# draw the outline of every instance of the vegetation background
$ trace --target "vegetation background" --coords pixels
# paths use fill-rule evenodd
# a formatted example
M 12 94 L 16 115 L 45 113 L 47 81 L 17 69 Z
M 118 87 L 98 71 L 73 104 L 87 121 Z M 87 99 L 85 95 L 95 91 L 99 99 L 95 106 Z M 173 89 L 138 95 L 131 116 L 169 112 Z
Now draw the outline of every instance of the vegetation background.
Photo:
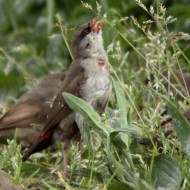
M 92 123 L 91 139 L 92 149 L 86 146 L 83 141 L 80 151 L 76 148 L 76 144 L 72 144 L 69 154 L 71 176 L 65 179 L 60 175 L 61 169 L 57 167 L 61 159 L 61 150 L 62 143 L 58 143 L 53 147 L 36 156 L 32 157 L 29 162 L 21 163 L 21 147 L 13 141 L 8 141 L 8 145 L 1 145 L 0 150 L 0 169 L 7 173 L 15 183 L 28 189 L 107 189 L 111 190 L 118 189 L 133 189 L 137 190 L 148 189 L 190 189 L 189 152 L 190 128 L 189 124 L 180 113 L 188 107 L 189 95 L 185 92 L 168 93 L 163 84 L 166 79 L 161 73 L 166 71 L 179 70 L 186 72 L 190 72 L 190 51 L 189 44 L 190 14 L 189 10 L 190 4 L 189 0 L 159 0 L 152 1 L 146 0 L 141 1 L 119 0 L 106 0 L 82 2 L 76 0 L 68 1 L 38 0 L 0 0 L 0 109 L 4 112 L 9 106 L 13 105 L 22 94 L 36 84 L 42 78 L 49 73 L 64 71 L 68 68 L 71 61 L 69 50 L 71 40 L 76 28 L 97 15 L 103 18 L 107 24 L 103 30 L 104 41 L 109 57 L 113 79 L 113 94 L 105 114 L 102 119 L 85 103 L 66 94 L 67 99 L 73 109 L 80 110 L 85 117 Z M 163 120 L 162 114 L 166 108 L 170 111 L 170 115 L 175 118 L 175 131 L 170 138 L 165 137 L 161 124 Z M 153 144 L 151 148 L 139 144 L 140 139 L 149 137 Z M 162 150 L 153 140 L 154 135 L 158 136 L 162 145 Z M 151 79 L 151 75 L 156 79 L 147 85 L 145 84 L 146 78 Z

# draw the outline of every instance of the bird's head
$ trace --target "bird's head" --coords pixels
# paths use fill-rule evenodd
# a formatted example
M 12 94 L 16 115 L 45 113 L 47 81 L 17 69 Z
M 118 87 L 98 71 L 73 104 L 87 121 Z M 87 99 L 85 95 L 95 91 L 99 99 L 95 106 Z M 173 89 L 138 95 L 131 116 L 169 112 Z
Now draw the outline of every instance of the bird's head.
M 75 59 L 77 57 L 83 58 L 86 57 L 89 57 L 93 55 L 98 54 L 102 51 L 103 47 L 103 42 L 101 29 L 104 24 L 103 22 L 98 21 L 98 17 L 94 17 L 90 22 L 83 25 L 78 28 L 74 36 L 72 43 L 72 51 Z

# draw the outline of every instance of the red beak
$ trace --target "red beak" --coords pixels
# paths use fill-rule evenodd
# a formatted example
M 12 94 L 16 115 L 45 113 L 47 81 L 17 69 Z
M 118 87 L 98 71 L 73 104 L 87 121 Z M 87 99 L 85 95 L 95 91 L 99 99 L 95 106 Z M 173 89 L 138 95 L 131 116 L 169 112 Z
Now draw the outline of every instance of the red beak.
M 91 28 L 93 32 L 98 33 L 100 31 L 104 24 L 104 22 L 98 21 L 98 17 L 96 17 L 92 19 L 89 23 L 89 27 Z

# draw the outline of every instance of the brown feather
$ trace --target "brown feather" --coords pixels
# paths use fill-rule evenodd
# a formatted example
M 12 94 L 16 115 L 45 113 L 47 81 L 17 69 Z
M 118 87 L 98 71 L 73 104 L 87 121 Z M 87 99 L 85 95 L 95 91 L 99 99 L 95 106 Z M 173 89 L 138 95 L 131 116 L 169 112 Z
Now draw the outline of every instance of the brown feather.
M 64 99 L 62 95 L 63 92 L 67 92 L 77 96 L 79 97 L 81 96 L 80 92 L 81 86 L 84 82 L 85 78 L 84 74 L 84 70 L 78 62 L 81 60 L 74 60 L 70 67 L 69 73 L 67 72 L 66 76 L 61 88 L 56 96 L 56 99 L 55 99 L 51 110 L 49 114 L 43 130 L 44 133 L 51 129 L 52 127 L 64 118 L 71 114 L 73 112 L 67 104 Z
M 33 89 L 24 94 L 12 108 L 0 118 L 0 126 L 4 126 L 3 129 L 7 128 L 16 127 L 24 127 L 29 126 L 32 124 L 42 124 L 45 122 L 47 114 L 48 114 L 50 109 L 50 105 L 54 96 L 60 87 L 60 85 L 62 82 L 64 78 L 64 73 L 56 73 L 58 74 L 49 75 L 46 77 Z
M 64 155 L 66 155 L 68 144 L 69 141 L 73 139 L 75 135 L 79 134 L 79 130 L 77 124 L 82 126 L 84 122 L 84 117 L 78 117 L 74 111 L 68 106 L 63 97 L 62 93 L 66 92 L 74 95 L 83 99 L 93 106 L 94 109 L 101 113 L 102 113 L 104 109 L 111 91 L 111 83 L 108 66 L 108 60 L 107 55 L 103 47 L 103 43 L 102 36 L 100 30 L 92 30 L 94 24 L 91 20 L 92 26 L 87 23 L 81 26 L 76 32 L 72 42 L 72 50 L 74 59 L 69 68 L 65 76 L 65 78 L 58 92 L 55 96 L 56 97 L 53 102 L 52 107 L 47 117 L 44 127 L 43 131 L 37 140 L 30 148 L 26 154 L 24 155 L 23 160 L 28 159 L 30 155 L 46 147 L 52 143 L 52 141 L 63 140 L 67 146 L 64 146 Z M 64 159 L 64 163 L 65 169 L 67 164 L 66 159 Z M 100 60 L 103 60 L 100 65 L 99 64 Z
M 56 95 L 55 97 L 56 97 L 52 105 L 52 107 L 48 115 L 43 131 L 35 143 L 34 143 L 23 157 L 23 161 L 27 160 L 31 154 L 32 154 L 42 149 L 41 147 L 47 147 L 43 145 L 45 144 L 43 143 L 50 145 L 54 139 L 53 140 L 54 135 L 57 131 L 55 130 L 59 130 L 59 122 L 63 121 L 62 122 L 62 128 L 60 123 L 60 128 L 61 140 L 64 140 L 69 139 L 69 140 L 79 133 L 78 127 L 77 126 L 74 120 L 74 118 L 70 119 L 73 122 L 68 125 L 64 122 L 69 116 L 73 111 L 67 104 L 64 99 L 62 94 L 63 92 L 67 92 L 76 95 L 81 96 L 80 93 L 81 86 L 84 82 L 85 77 L 84 74 L 84 70 L 78 62 L 79 60 L 75 60 L 71 65 L 69 70 L 66 74 L 65 78 L 60 89 Z M 55 139 L 58 140 L 60 139 Z

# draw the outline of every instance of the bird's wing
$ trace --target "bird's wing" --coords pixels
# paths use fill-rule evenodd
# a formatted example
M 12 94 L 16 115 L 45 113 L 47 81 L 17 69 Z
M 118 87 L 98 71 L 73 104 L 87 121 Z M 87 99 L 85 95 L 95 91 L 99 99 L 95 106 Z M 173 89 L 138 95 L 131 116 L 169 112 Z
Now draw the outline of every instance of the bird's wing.
M 45 124 L 43 132 L 45 133 L 50 130 L 51 130 L 51 128 L 64 118 L 66 117 L 73 112 L 69 106 L 67 104 L 64 99 L 62 94 L 63 92 L 67 92 L 77 96 L 80 97 L 81 97 L 81 93 L 80 88 L 81 90 L 81 85 L 83 85 L 85 80 L 85 75 L 84 70 L 80 65 L 78 62 L 74 67 L 72 65 L 70 69 L 71 71 L 67 73 L 67 74 L 63 83 L 63 85 L 57 95 L 55 99 L 52 107 L 50 112 L 49 112 L 47 120 Z
M 36 116 L 38 114 L 39 110 L 39 109 L 37 106 L 33 105 L 21 104 L 23 105 L 17 105 L 12 108 L 7 112 L 0 118 L 0 130 L 3 129 L 8 129 L 13 128 L 18 126 L 21 127 L 27 127 L 31 124 L 33 124 L 37 123 L 38 119 Z
M 47 76 L 33 89 L 24 94 L 13 107 L 8 110 L 0 119 L 0 130 L 3 129 L 3 130 L 16 127 L 28 127 L 32 124 L 44 124 L 46 119 L 46 117 L 50 110 L 50 104 L 54 96 L 58 91 L 60 87 L 61 83 L 63 83 L 63 82 L 65 75 L 64 73 L 55 73 L 57 74 L 52 74 Z
M 23 157 L 23 161 L 26 161 L 30 156 L 32 154 L 41 149 L 41 146 L 44 146 L 44 142 L 50 142 L 55 129 L 58 127 L 58 123 L 63 119 L 65 118 L 73 112 L 67 104 L 64 99 L 62 95 L 63 92 L 67 92 L 75 95 L 80 97 L 80 93 L 81 85 L 84 84 L 85 79 L 85 75 L 84 70 L 80 65 L 78 62 L 75 66 L 74 64 L 70 66 L 70 70 L 66 75 L 65 79 L 62 86 L 60 90 L 56 96 L 56 98 L 54 101 L 50 112 L 49 112 L 47 120 L 44 126 L 43 132 L 42 132 L 37 140 L 29 149 Z

